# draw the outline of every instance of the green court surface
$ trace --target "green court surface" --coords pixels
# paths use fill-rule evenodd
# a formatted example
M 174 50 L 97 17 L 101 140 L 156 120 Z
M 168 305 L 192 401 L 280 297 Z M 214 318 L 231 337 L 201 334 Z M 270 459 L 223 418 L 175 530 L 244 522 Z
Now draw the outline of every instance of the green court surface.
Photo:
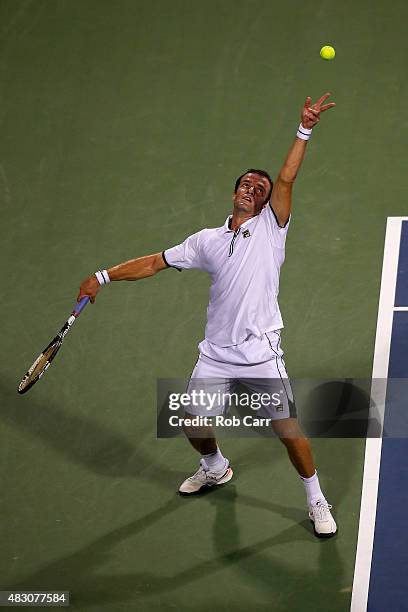
M 1 0 L 0 5 L 0 73 L 1 334 L 0 559 L 1 589 L 70 590 L 73 610 L 87 612 L 221 610 L 291 612 L 344 612 L 350 607 L 364 455 L 364 439 L 320 439 L 313 442 L 320 477 L 341 529 L 329 542 L 316 540 L 306 515 L 303 489 L 278 440 L 226 439 L 222 446 L 237 475 L 228 486 L 191 500 L 176 495 L 180 481 L 195 470 L 198 458 L 184 439 L 156 439 L 156 379 L 189 376 L 203 335 L 209 280 L 203 272 L 165 271 L 148 280 L 111 285 L 86 309 L 46 377 L 27 396 L 17 396 L 17 383 L 34 357 L 60 327 L 75 301 L 80 281 L 97 269 L 173 246 L 201 228 L 221 226 L 230 210 L 234 179 L 248 167 L 265 167 L 275 177 L 294 137 L 304 99 L 330 91 L 338 106 L 325 114 L 313 135 L 295 188 L 294 207 L 281 283 L 280 303 L 285 323 L 283 342 L 289 374 L 294 378 L 370 378 L 386 216 L 405 214 L 407 3 L 377 1 L 304 3 L 257 0 L 184 1 L 78 0 Z M 319 49 L 332 43 L 338 52 L 333 63 L 320 60 Z

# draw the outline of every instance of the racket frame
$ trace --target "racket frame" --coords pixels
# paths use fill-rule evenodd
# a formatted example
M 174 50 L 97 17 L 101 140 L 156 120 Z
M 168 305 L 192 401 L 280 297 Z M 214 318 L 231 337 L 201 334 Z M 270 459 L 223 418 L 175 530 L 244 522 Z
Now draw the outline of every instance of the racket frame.
M 35 360 L 23 377 L 18 387 L 18 393 L 23 394 L 27 392 L 43 375 L 54 359 L 62 345 L 62 343 L 66 335 L 70 330 L 76 319 L 81 313 L 83 309 L 89 301 L 89 296 L 85 296 L 77 303 L 70 316 L 64 324 L 59 332 Z M 54 344 L 55 346 L 55 350 L 47 360 L 37 375 L 27 384 L 26 384 L 41 359 Z

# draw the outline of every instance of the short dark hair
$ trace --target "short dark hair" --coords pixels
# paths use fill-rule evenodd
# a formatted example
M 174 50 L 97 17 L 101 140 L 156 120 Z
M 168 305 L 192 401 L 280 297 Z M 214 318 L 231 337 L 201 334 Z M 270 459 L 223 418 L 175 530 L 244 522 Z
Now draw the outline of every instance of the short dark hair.
M 236 179 L 234 190 L 234 193 L 236 193 L 242 179 L 246 174 L 250 173 L 254 173 L 264 177 L 269 181 L 270 185 L 270 189 L 265 200 L 265 203 L 269 201 L 272 192 L 273 186 L 273 182 L 268 172 L 264 170 L 260 169 L 255 169 L 251 168 L 247 170 Z

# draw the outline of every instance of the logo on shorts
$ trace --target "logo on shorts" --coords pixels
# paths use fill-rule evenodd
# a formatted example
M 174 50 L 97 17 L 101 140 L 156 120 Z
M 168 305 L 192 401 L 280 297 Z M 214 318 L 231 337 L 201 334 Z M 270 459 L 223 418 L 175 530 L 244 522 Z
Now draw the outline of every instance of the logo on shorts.
M 243 238 L 246 238 L 251 236 L 250 232 L 247 228 L 246 231 L 245 229 L 242 235 L 243 235 Z
M 278 404 L 280 405 L 275 406 L 276 411 L 283 412 L 284 410 L 284 406 L 282 404 Z

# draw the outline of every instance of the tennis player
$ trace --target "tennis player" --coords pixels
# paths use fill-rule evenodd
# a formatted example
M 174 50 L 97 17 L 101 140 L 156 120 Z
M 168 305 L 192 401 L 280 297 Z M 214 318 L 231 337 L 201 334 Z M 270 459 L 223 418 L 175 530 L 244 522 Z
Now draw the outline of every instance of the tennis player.
M 323 112 L 335 106 L 333 102 L 325 103 L 330 94 L 326 93 L 314 104 L 307 98 L 301 113 L 301 120 L 296 137 L 274 184 L 265 170 L 249 169 L 236 180 L 233 196 L 233 209 L 223 226 L 213 229 L 204 229 L 188 237 L 183 243 L 155 254 L 131 260 L 106 270 L 98 271 L 81 283 L 78 300 L 87 294 L 93 303 L 101 286 L 111 281 L 143 279 L 167 268 L 185 269 L 198 268 L 208 271 L 212 280 L 204 340 L 199 345 L 199 357 L 190 378 L 189 391 L 206 386 L 207 390 L 217 383 L 221 398 L 233 389 L 238 380 L 252 392 L 268 392 L 272 398 L 279 391 L 279 401 L 262 408 L 264 417 L 268 417 L 275 432 L 286 447 L 289 457 L 305 487 L 309 516 L 314 525 L 315 534 L 320 537 L 332 537 L 338 529 L 330 511 L 332 507 L 321 490 L 309 440 L 303 435 L 296 417 L 296 409 L 283 357 L 280 332 L 283 325 L 278 303 L 279 277 L 285 254 L 285 242 L 291 216 L 292 188 L 303 160 L 308 141 Z M 223 455 L 210 427 L 188 425 L 184 430 L 192 445 L 201 455 L 199 469 L 180 485 L 179 492 L 185 495 L 197 493 L 204 487 L 226 484 L 232 478 L 233 472 L 228 459 Z M 213 405 L 189 405 L 186 418 L 200 415 L 215 416 L 226 414 L 228 407 L 221 400 Z

